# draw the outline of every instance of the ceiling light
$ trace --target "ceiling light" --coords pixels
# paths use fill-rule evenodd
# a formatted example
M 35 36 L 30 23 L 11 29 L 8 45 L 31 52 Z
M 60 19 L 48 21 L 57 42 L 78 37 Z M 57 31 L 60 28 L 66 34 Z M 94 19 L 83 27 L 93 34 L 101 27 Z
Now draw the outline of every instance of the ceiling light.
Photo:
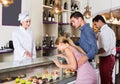
M 55 0 L 55 3 L 53 7 L 52 8 L 52 13 L 55 14 L 59 14 L 63 11 L 62 10 L 60 3 L 60 0 Z
M 85 16 L 85 18 L 89 19 L 91 16 L 91 10 L 90 12 L 91 7 L 89 7 L 89 4 L 88 0 L 87 1 L 87 6 L 84 8 L 86 9 L 83 15 Z
M 109 21 L 112 22 L 114 21 L 114 17 L 112 11 L 110 11 L 109 15 L 110 13 L 109 17 Z
M 8 7 L 10 5 L 14 3 L 14 1 L 12 0 L 0 0 L 0 2 L 4 7 Z

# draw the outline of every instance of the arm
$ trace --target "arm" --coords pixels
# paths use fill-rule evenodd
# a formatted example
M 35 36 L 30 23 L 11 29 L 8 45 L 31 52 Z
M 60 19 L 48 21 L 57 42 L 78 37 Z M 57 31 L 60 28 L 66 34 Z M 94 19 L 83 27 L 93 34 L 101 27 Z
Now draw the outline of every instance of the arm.
M 25 50 L 22 44 L 21 43 L 20 39 L 19 38 L 18 34 L 15 34 L 18 32 L 14 32 L 12 35 L 13 42 L 14 48 L 15 50 L 20 51 L 19 54 L 19 55 L 24 56 L 25 55 L 29 57 L 31 57 L 32 56 L 30 52 Z
M 68 48 L 65 50 L 65 51 L 67 59 L 68 59 L 69 63 L 67 64 L 63 64 L 58 61 L 59 60 L 53 60 L 58 67 L 69 69 L 73 71 L 77 70 L 77 62 L 74 55 L 72 50 Z
M 87 45 L 86 49 L 84 49 L 89 59 L 94 59 L 94 58 L 98 52 L 97 42 L 95 34 L 92 30 L 90 31 L 89 32 L 85 34 L 86 40 L 86 47 Z
M 34 40 L 33 43 L 33 47 L 32 58 L 35 59 L 36 57 L 36 46 Z
M 98 54 L 101 54 L 105 52 L 106 51 L 102 48 L 101 47 L 98 51 Z
M 17 32 L 13 32 L 12 37 L 13 42 L 14 50 L 19 50 L 22 55 L 23 57 L 25 53 L 25 50 L 21 44 L 19 40 L 19 36 L 15 33 Z

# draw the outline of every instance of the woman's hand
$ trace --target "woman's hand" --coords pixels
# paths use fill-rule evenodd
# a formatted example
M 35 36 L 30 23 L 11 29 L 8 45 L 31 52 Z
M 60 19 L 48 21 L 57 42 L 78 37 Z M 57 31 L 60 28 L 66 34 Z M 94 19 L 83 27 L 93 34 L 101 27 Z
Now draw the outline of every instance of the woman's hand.
M 67 62 L 68 63 L 69 63 L 68 58 L 66 56 L 62 54 L 58 54 L 57 57 L 59 57 L 64 58 Z
M 61 63 L 57 60 L 53 60 L 53 61 L 56 65 L 56 66 L 60 67 Z
M 65 58 L 67 57 L 62 54 L 58 54 L 57 57 Z

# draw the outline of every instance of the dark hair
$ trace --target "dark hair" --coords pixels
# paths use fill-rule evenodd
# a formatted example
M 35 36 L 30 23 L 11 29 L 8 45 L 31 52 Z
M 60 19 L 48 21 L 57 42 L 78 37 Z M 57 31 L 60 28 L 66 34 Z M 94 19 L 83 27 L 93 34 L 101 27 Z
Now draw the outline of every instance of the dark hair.
M 100 15 L 98 15 L 94 17 L 92 21 L 93 23 L 94 21 L 97 22 L 100 20 L 104 23 L 106 23 L 104 18 Z
M 84 21 L 84 18 L 82 14 L 82 13 L 79 12 L 75 12 L 71 14 L 70 18 L 75 17 L 73 18 L 78 18 L 81 17 Z

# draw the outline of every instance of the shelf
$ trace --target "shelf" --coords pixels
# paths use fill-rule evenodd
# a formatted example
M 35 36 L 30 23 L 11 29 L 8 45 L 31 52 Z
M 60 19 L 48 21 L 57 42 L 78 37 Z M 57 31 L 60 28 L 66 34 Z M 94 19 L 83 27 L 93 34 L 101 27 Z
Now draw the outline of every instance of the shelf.
M 43 50 L 53 50 L 57 48 L 55 47 L 47 47 L 43 48 Z
M 43 24 L 57 24 L 57 22 L 53 22 L 47 21 L 43 21 Z
M 70 25 L 70 23 L 65 23 L 60 22 L 60 23 L 57 24 L 61 25 Z
M 13 49 L 2 49 L 4 50 L 0 50 L 0 54 L 8 53 L 12 53 L 13 51 Z
M 14 49 L 5 49 L 1 50 L 0 48 L 0 54 L 13 53 Z M 40 48 L 36 49 L 36 51 L 37 51 L 41 50 L 41 46 Z
M 63 12 L 72 12 L 69 10 L 63 10 Z
M 43 5 L 44 8 L 52 9 L 52 7 L 51 6 Z

